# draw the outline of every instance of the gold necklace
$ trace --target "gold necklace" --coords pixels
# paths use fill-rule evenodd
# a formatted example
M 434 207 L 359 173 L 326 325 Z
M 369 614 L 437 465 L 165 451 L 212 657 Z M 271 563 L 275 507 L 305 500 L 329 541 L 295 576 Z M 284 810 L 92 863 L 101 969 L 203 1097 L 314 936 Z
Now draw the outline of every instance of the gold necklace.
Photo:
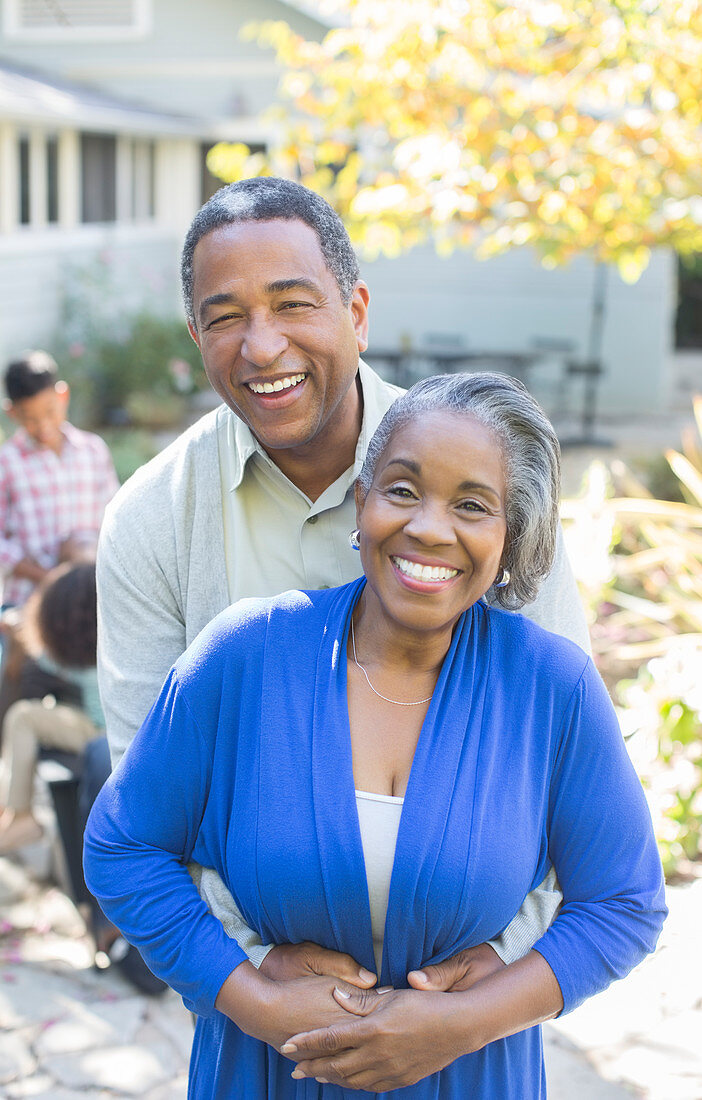
M 352 647 L 354 662 L 363 674 L 371 690 L 377 696 L 382 699 L 395 705 L 406 706 L 417 706 L 429 702 L 432 698 L 431 696 L 421 700 L 410 702 L 404 702 L 391 699 L 385 696 L 374 687 L 365 669 L 360 663 L 357 658 L 356 651 L 354 625 L 352 617 L 351 626 L 351 631 Z

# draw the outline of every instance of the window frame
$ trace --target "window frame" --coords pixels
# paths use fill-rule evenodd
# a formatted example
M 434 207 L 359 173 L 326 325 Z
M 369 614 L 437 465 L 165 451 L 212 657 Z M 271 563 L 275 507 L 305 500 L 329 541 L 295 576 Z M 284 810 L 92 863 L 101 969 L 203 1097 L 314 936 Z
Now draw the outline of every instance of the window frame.
M 131 0 L 133 11 L 133 20 L 131 26 L 87 26 L 77 27 L 63 26 L 29 27 L 23 25 L 21 19 L 21 0 L 4 0 L 2 7 L 2 27 L 4 35 L 10 40 L 35 42 L 44 41 L 125 41 L 144 38 L 150 34 L 153 24 L 153 0 Z

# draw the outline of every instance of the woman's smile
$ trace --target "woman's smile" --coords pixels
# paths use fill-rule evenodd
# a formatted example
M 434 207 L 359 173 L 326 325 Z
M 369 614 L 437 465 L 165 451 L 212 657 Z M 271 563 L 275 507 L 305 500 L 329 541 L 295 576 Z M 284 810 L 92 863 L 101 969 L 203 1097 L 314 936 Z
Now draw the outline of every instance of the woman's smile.
M 390 560 L 400 582 L 414 591 L 433 593 L 449 586 L 462 571 L 456 568 L 448 567 L 442 564 L 422 562 L 413 558 L 407 558 L 396 555 L 391 555 Z

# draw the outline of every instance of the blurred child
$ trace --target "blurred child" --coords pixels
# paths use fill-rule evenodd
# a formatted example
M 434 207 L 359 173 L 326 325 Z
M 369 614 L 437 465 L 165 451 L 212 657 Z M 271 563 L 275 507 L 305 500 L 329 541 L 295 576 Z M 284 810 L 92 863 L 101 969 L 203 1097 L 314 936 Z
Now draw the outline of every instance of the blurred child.
M 59 562 L 74 559 L 86 543 L 95 546 L 105 507 L 119 486 L 108 447 L 99 436 L 75 428 L 66 420 L 70 393 L 67 383 L 59 379 L 57 364 L 47 352 L 32 350 L 9 364 L 4 377 L 7 399 L 3 405 L 5 413 L 18 424 L 18 430 L 0 449 L 0 571 L 4 576 L 3 605 L 21 606 L 35 586 Z
M 82 706 L 59 704 L 51 694 L 41 699 L 17 701 L 9 709 L 4 720 L 0 778 L 0 855 L 39 839 L 42 830 L 32 811 L 32 797 L 35 768 L 40 747 L 79 753 L 104 731 L 104 719 L 98 696 L 96 669 L 96 610 L 95 565 L 89 562 L 75 565 L 64 564 L 48 574 L 26 605 L 23 632 L 26 647 L 45 671 L 59 675 L 79 688 Z

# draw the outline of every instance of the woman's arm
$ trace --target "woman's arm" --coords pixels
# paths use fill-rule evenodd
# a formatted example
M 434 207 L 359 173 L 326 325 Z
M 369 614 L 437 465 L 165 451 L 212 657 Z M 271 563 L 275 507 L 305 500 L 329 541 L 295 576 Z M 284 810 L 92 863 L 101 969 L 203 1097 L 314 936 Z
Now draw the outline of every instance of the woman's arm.
M 628 756 L 604 687 L 589 665 L 573 696 L 554 754 L 547 815 L 549 851 L 563 888 L 564 904 L 552 925 L 526 957 L 488 976 L 466 992 L 401 991 L 387 994 L 387 1002 L 374 1004 L 357 991 L 350 996 L 351 1011 L 370 1013 L 363 1019 L 311 1035 L 294 1035 L 283 1051 L 300 1063 L 300 1072 L 337 1081 L 343 1077 L 346 1087 L 390 1088 L 387 1067 L 396 1067 L 392 1079 L 405 1085 L 404 1072 L 423 1078 L 460 1055 L 571 1008 L 625 974 L 654 948 L 666 912 L 660 863 L 644 795 Z
M 185 865 L 195 846 L 210 787 L 212 766 L 211 751 L 174 669 L 133 744 L 98 796 L 85 831 L 85 880 L 110 919 L 141 952 L 150 968 L 183 996 L 187 1007 L 204 1016 L 223 1010 L 250 1033 L 279 1045 L 294 1031 L 343 1019 L 347 1013 L 331 996 L 338 978 L 317 976 L 310 967 L 309 976 L 288 982 L 275 982 L 256 972 L 236 940 L 229 937 L 202 899 Z M 331 965 L 351 970 L 354 964 L 349 957 L 330 952 Z M 292 967 L 306 948 L 301 945 L 295 947 Z M 206 707 L 198 706 L 200 719 Z

